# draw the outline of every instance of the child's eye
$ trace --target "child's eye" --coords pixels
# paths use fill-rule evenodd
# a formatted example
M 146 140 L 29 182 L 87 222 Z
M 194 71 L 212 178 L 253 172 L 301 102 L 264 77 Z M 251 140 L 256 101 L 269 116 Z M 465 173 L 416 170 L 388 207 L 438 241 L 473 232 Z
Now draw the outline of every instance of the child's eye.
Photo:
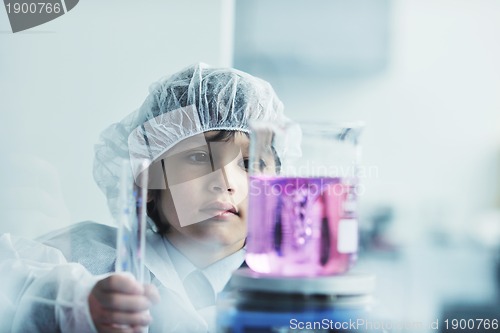
M 187 156 L 188 158 L 191 162 L 200 163 L 205 163 L 210 161 L 210 158 L 208 153 L 204 152 L 194 152 L 196 153 L 192 153 Z
M 249 169 L 249 160 L 248 158 L 244 158 L 242 162 L 242 168 L 244 168 L 247 172 Z M 260 159 L 259 162 L 259 170 L 262 170 L 266 168 L 267 166 L 266 162 L 264 160 Z
M 248 171 L 249 165 L 249 160 L 248 158 L 244 158 L 240 160 L 238 164 L 243 170 Z

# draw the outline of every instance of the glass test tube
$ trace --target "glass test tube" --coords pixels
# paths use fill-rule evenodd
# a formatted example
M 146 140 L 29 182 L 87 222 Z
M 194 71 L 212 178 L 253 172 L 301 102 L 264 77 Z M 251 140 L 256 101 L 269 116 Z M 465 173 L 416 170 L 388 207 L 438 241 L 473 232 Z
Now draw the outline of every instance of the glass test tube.
M 146 213 L 148 174 L 147 161 L 142 161 L 144 171 L 134 180 L 130 166 L 127 161 L 122 163 L 122 168 L 120 178 L 120 188 L 119 209 L 117 243 L 117 258 L 115 268 L 116 272 L 130 272 L 139 282 L 144 283 L 144 263 L 145 251 Z

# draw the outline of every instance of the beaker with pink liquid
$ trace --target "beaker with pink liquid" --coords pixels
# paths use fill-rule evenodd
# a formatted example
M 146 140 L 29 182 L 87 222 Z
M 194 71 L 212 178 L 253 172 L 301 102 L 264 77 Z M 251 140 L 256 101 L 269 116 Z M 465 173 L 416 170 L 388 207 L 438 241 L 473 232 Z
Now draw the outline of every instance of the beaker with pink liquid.
M 344 124 L 303 122 L 299 123 L 289 121 L 283 123 L 256 121 L 251 124 L 249 175 L 250 173 L 248 229 L 246 261 L 250 268 L 256 272 L 283 276 L 315 276 L 339 274 L 347 272 L 357 259 L 358 237 L 357 202 L 359 194 L 358 177 L 358 166 L 360 155 L 359 137 L 363 127 L 361 123 Z

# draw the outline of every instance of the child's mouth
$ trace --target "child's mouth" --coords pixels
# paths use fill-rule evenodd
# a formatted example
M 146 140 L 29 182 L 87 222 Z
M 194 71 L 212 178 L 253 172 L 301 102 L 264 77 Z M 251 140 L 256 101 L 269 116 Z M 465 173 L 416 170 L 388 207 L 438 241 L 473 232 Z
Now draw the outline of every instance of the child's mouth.
M 224 216 L 237 215 L 238 217 L 238 214 L 234 212 L 228 211 L 223 211 L 218 213 L 217 212 L 216 216 Z
M 225 210 L 225 211 L 218 210 L 214 210 L 210 209 L 211 210 L 203 209 L 202 212 L 209 214 L 213 216 L 230 216 L 234 215 L 239 216 L 239 213 L 232 211 Z
M 233 216 L 239 216 L 239 213 L 236 207 L 230 203 L 220 202 L 214 202 L 210 204 L 201 209 L 201 211 L 214 217 L 227 218 Z

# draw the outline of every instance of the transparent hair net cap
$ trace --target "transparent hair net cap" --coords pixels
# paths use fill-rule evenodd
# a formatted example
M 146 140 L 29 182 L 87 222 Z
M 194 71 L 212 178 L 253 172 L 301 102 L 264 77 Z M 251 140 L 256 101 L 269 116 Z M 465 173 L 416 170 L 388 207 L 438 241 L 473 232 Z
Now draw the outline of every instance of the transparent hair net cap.
M 106 195 L 111 213 L 116 216 L 118 212 L 119 177 L 123 159 L 128 161 L 136 179 L 143 170 L 145 159 L 153 163 L 170 149 L 183 140 L 208 131 L 218 131 L 223 130 L 249 132 L 249 122 L 253 120 L 281 121 L 286 119 L 283 113 L 283 105 L 268 82 L 243 72 L 229 68 L 216 68 L 200 63 L 186 68 L 151 85 L 149 94 L 142 106 L 121 121 L 110 126 L 102 132 L 99 143 L 95 147 L 94 178 L 97 184 Z

